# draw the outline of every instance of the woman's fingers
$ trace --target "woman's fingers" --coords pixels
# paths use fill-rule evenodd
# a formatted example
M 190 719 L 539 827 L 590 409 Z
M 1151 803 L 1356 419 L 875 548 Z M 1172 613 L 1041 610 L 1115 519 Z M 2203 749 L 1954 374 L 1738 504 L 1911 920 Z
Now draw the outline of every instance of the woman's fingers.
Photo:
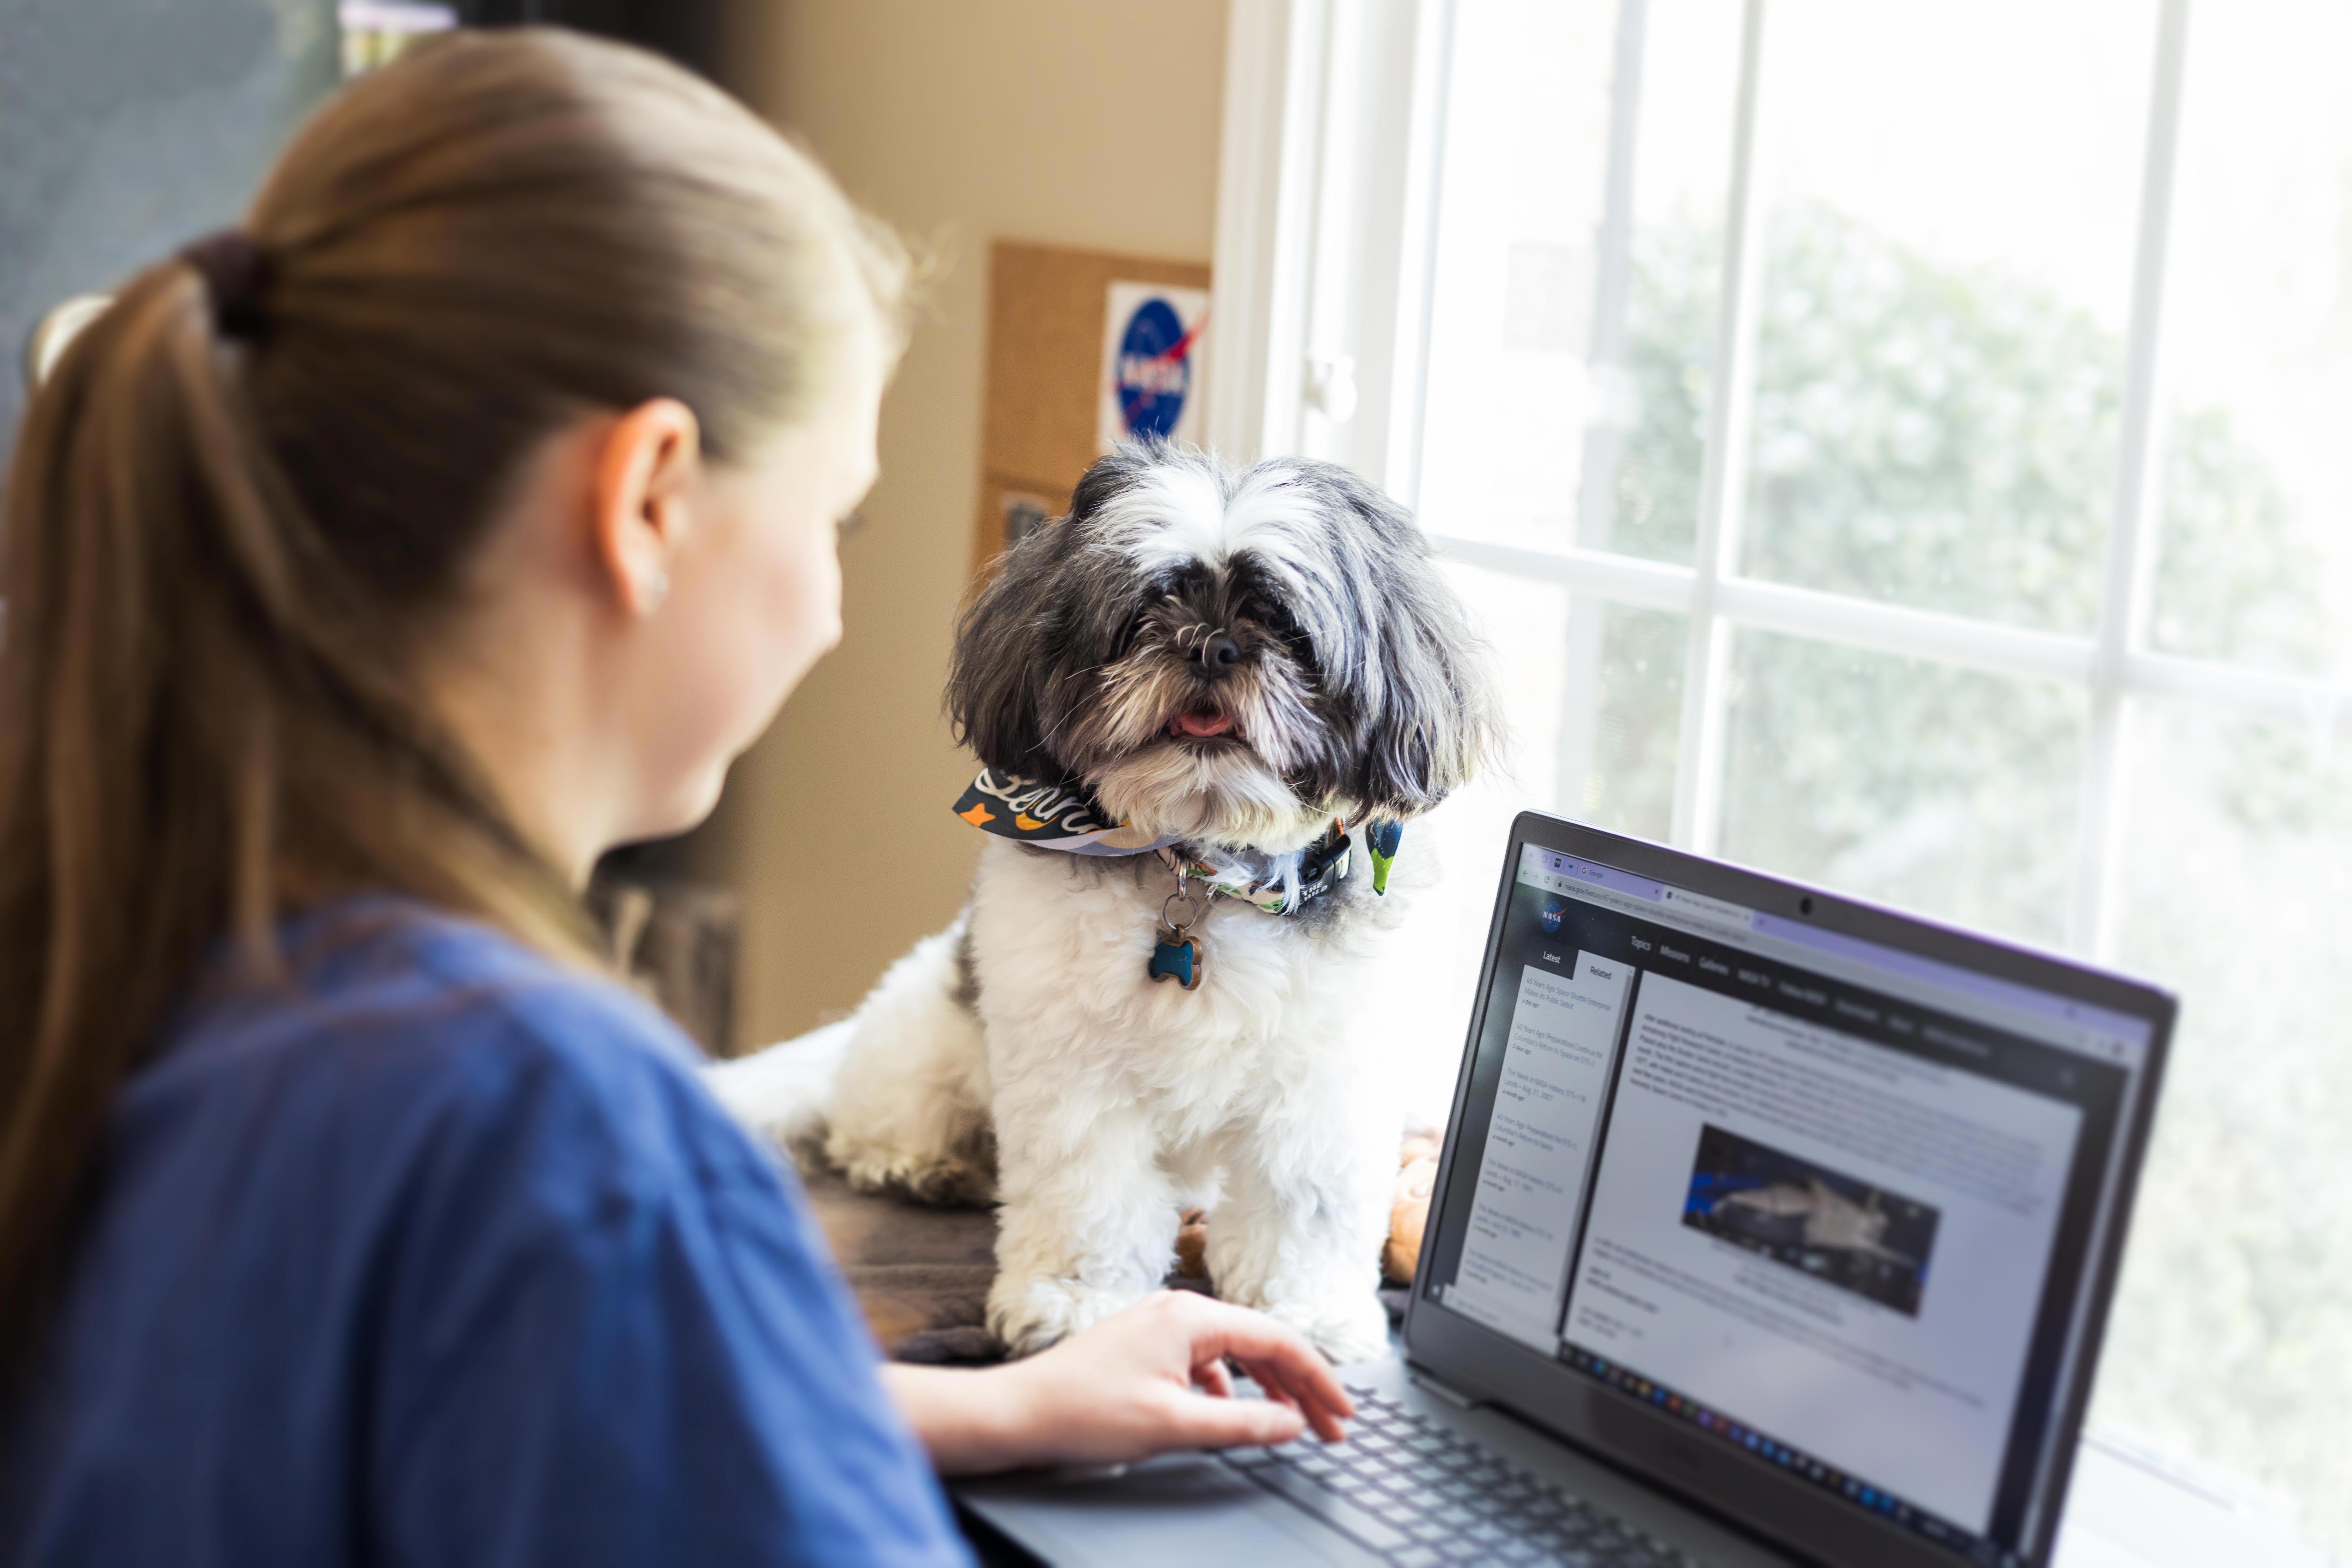
M 1315 1436 L 1332 1445 L 1345 1436 L 1345 1429 L 1339 1425 L 1339 1419 L 1319 1405 L 1308 1405 L 1298 1401 L 1298 1396 L 1282 1385 L 1273 1373 L 1261 1377 L 1245 1366 L 1241 1370 L 1248 1373 L 1272 1403 L 1298 1412 L 1298 1418 L 1315 1430 Z
M 1324 1401 L 1317 1393 L 1290 1386 L 1284 1382 L 1284 1370 L 1275 1366 L 1261 1367 L 1244 1363 L 1244 1369 L 1266 1393 L 1269 1399 L 1297 1410 L 1307 1426 L 1325 1442 L 1344 1441 L 1343 1417 L 1354 1414 L 1351 1403 L 1340 1408 Z M 1344 1390 L 1340 1391 L 1340 1398 L 1345 1399 Z
M 1171 1416 L 1173 1446 L 1220 1447 L 1251 1445 L 1279 1446 L 1298 1438 L 1305 1425 L 1297 1410 L 1266 1400 L 1221 1399 L 1188 1393 L 1178 1395 Z
M 1343 1435 L 1339 1421 L 1355 1414 L 1353 1404 L 1328 1362 L 1292 1329 L 1258 1312 L 1202 1300 L 1197 1310 L 1192 1342 L 1195 1363 L 1220 1355 L 1234 1359 L 1271 1394 L 1286 1395 L 1326 1441 L 1339 1440 Z
M 1193 1351 L 1196 1360 L 1216 1355 L 1227 1356 L 1255 1370 L 1261 1367 L 1280 1369 L 1280 1382 L 1312 1403 L 1322 1404 L 1344 1415 L 1353 1415 L 1353 1405 L 1328 1362 L 1293 1329 L 1260 1312 L 1202 1299 L 1193 1336 Z
M 1046 1459 L 1077 1463 L 1121 1463 L 1174 1448 L 1288 1444 L 1310 1427 L 1327 1441 L 1339 1441 L 1354 1406 L 1328 1364 L 1297 1331 L 1258 1312 L 1181 1292 L 1158 1294 L 1037 1355 L 989 1373 L 992 1408 L 1013 1410 L 1016 1420 L 992 1440 L 992 1451 L 963 1468 L 996 1468 Z M 1265 1391 L 1265 1398 L 1233 1398 L 1238 1372 L 1249 1373 Z

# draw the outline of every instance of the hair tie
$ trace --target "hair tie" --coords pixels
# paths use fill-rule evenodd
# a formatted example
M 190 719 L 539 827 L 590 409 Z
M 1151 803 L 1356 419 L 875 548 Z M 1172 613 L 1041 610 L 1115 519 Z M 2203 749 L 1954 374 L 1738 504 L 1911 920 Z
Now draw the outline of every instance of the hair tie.
M 266 282 L 269 261 L 265 252 L 239 228 L 226 228 L 190 243 L 178 253 L 180 259 L 198 273 L 205 287 L 216 331 L 225 338 L 249 341 L 258 336 L 260 326 L 259 295 Z

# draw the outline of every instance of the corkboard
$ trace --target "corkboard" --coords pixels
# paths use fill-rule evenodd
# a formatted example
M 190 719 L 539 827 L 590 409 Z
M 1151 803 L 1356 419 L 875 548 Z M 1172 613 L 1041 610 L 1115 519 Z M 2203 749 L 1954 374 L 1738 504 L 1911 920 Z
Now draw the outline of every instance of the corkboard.
M 999 241 L 992 247 L 982 485 L 973 538 L 973 566 L 984 574 L 1004 548 L 1008 500 L 1051 518 L 1066 513 L 1075 483 L 1097 456 L 1097 414 L 1107 290 L 1115 279 L 1207 289 L 1211 269 L 1204 264 Z

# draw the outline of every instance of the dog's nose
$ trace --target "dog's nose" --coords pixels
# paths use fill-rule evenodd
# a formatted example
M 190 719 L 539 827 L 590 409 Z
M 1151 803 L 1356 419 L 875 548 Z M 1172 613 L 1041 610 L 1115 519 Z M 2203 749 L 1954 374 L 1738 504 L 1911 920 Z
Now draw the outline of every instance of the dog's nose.
M 1202 675 L 1211 679 L 1222 679 L 1240 660 L 1241 651 L 1236 641 L 1225 632 L 1217 631 L 1202 639 L 1197 646 L 1196 655 Z

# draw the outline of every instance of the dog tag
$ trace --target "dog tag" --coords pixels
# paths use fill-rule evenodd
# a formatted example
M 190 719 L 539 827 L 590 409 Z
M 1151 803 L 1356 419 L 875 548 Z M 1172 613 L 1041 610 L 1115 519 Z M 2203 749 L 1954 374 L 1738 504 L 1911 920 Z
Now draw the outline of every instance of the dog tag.
M 1154 982 L 1175 980 L 1188 992 L 1198 989 L 1204 971 L 1204 956 L 1199 941 L 1185 934 L 1184 929 L 1162 925 L 1148 967 L 1148 973 Z

